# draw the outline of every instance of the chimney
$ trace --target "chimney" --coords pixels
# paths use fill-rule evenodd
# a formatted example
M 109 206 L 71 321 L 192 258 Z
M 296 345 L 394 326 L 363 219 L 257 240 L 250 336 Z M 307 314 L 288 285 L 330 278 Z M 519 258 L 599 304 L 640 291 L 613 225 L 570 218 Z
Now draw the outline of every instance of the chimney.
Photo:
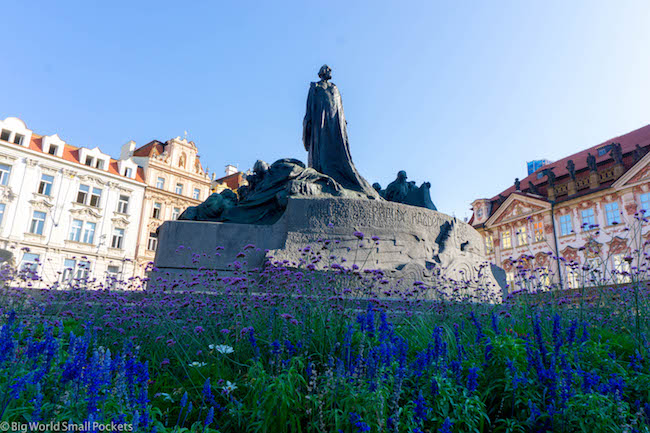
M 225 175 L 228 176 L 237 173 L 238 171 L 237 167 L 233 166 L 235 165 L 226 165 L 225 170 Z
M 132 157 L 135 149 L 136 145 L 135 141 L 131 140 L 125 144 L 121 147 L 120 160 L 126 160 Z

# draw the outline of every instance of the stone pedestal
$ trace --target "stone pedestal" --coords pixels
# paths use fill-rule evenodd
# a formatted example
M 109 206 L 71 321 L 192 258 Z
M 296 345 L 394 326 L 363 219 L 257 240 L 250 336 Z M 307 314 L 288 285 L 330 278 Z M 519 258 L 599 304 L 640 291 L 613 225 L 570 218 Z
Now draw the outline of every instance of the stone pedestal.
M 576 186 L 576 182 L 573 180 L 572 180 L 568 182 L 567 187 L 567 192 L 569 196 L 576 194 L 577 191 Z
M 625 169 L 623 165 L 621 164 L 616 164 L 614 167 L 614 175 L 615 179 L 618 179 L 625 171 Z
M 590 172 L 589 181 L 589 187 L 592 189 L 598 188 L 600 182 L 599 181 L 599 177 L 597 172 Z
M 550 201 L 554 201 L 556 197 L 556 195 L 555 188 L 550 186 L 548 187 L 547 188 L 547 192 L 548 200 Z
M 390 281 L 402 280 L 409 288 L 415 280 L 440 288 L 441 280 L 466 281 L 469 287 L 489 287 L 493 300 L 499 300 L 506 285 L 501 271 L 485 265 L 484 244 L 481 236 L 473 227 L 450 216 L 432 210 L 384 201 L 344 198 L 290 198 L 285 212 L 274 225 L 258 225 L 189 221 L 167 221 L 159 228 L 159 243 L 149 286 L 154 287 L 171 280 L 190 281 L 200 272 L 209 272 L 227 275 L 233 271 L 231 264 L 237 259 L 245 269 L 261 268 L 268 258 L 295 266 L 303 256 L 300 251 L 308 245 L 312 248 L 321 248 L 324 240 L 331 240 L 329 249 L 322 255 L 334 255 L 339 264 L 342 258 L 349 267 L 354 263 L 365 269 L 382 269 Z M 363 242 L 364 247 L 359 249 L 360 240 L 354 235 L 355 231 L 363 232 L 366 239 L 376 235 L 379 239 L 378 244 Z M 248 246 L 245 258 L 236 257 Z M 325 261 L 315 265 L 323 270 Z M 218 246 L 224 250 L 215 251 Z

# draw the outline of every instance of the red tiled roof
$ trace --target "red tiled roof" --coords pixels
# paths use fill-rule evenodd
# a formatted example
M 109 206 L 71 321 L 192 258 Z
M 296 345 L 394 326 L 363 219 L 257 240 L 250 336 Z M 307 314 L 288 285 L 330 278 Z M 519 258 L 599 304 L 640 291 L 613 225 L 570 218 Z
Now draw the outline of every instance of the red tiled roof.
M 594 146 L 544 166 L 535 172 L 520 181 L 522 192 L 529 192 L 529 182 L 535 185 L 542 196 L 546 197 L 547 176 L 537 177 L 538 173 L 547 168 L 552 168 L 556 178 L 556 185 L 568 177 L 567 163 L 571 158 L 575 165 L 576 179 L 589 176 L 587 157 L 589 153 L 595 156 L 599 168 L 607 168 L 615 164 L 609 152 L 598 156 L 598 150 L 604 146 L 614 143 L 620 143 L 623 156 L 623 163 L 627 171 L 634 164 L 633 153 L 637 144 L 642 148 L 650 147 L 650 124 L 643 127 L 629 133 L 616 137 Z M 515 192 L 515 186 L 513 185 L 494 197 L 489 201 L 498 202 Z M 612 181 L 600 185 L 599 189 L 603 189 L 611 185 Z M 557 200 L 562 201 L 575 198 L 575 196 L 568 197 L 564 196 Z M 501 203 L 496 203 L 492 208 L 492 214 L 496 211 Z M 596 191 L 592 189 L 584 192 L 589 193 Z
M 76 163 L 81 164 L 79 157 L 79 148 L 68 144 L 65 144 L 62 155 L 62 159 Z M 43 153 L 42 142 L 43 136 L 33 133 L 32 132 L 32 137 L 28 147 L 31 150 Z M 119 172 L 118 167 L 118 161 L 111 158 L 109 161 L 108 172 L 115 175 L 122 176 Z M 135 180 L 144 183 L 144 170 L 140 167 L 138 167 Z M 55 157 L 54 155 L 50 155 Z
M 230 189 L 234 190 L 238 189 L 241 185 L 244 179 L 243 172 L 239 172 L 232 174 L 215 180 L 216 183 L 225 183 Z
M 165 144 L 160 142 L 156 140 L 154 140 L 149 143 L 139 148 L 134 151 L 133 156 L 147 157 L 152 155 L 154 148 L 159 155 L 163 153 Z

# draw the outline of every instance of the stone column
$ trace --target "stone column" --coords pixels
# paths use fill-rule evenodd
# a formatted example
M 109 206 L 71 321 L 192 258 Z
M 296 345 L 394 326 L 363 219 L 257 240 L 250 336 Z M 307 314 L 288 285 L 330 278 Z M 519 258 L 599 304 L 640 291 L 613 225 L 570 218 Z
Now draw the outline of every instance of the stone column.
M 569 197 L 570 196 L 576 194 L 577 190 L 576 189 L 576 183 L 574 180 L 570 180 L 567 185 L 567 189 Z

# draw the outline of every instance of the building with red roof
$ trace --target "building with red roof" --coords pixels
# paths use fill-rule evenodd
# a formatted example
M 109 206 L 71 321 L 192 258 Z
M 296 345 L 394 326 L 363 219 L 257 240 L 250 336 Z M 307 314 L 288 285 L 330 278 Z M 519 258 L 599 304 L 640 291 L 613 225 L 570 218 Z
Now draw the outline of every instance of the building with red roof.
M 469 222 L 484 236 L 487 256 L 494 263 L 505 268 L 509 285 L 518 287 L 529 279 L 522 276 L 533 273 L 541 286 L 569 288 L 628 282 L 630 269 L 637 264 L 632 253 L 641 249 L 650 236 L 648 224 L 644 219 L 645 212 L 650 210 L 650 124 L 624 135 L 616 137 L 554 162 L 548 163 L 522 180 L 516 179 L 513 185 L 491 198 L 476 199 L 472 204 L 473 214 Z

